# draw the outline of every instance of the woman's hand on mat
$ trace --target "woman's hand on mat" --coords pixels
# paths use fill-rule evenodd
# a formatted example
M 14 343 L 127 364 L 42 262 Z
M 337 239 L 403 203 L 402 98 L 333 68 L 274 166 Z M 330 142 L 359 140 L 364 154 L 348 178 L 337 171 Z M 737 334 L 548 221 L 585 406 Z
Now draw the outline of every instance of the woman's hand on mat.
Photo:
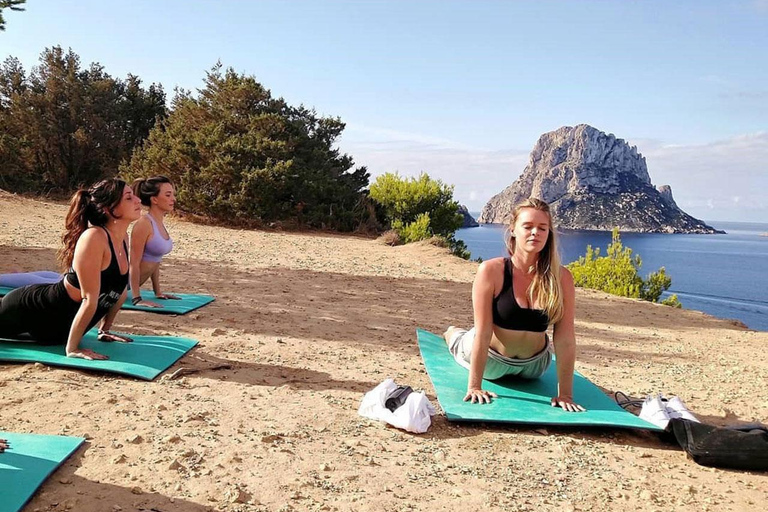
M 493 392 L 485 390 L 479 389 L 469 389 L 465 397 L 464 396 L 464 401 L 471 401 L 471 403 L 478 403 L 482 404 L 491 402 L 491 398 L 497 398 L 497 394 Z
M 156 298 L 158 299 L 165 300 L 181 300 L 181 297 L 176 296 L 172 294 L 166 294 L 160 293 L 162 294 L 156 294 Z
M 1 454 L 4 450 L 9 448 L 9 445 L 7 441 L 3 439 L 0 439 L 0 452 Z
M 77 358 L 89 360 L 107 360 L 108 356 L 98 353 L 89 349 L 83 349 L 75 351 L 66 353 L 67 357 Z
M 587 410 L 585 408 L 575 403 L 571 397 L 561 396 L 551 398 L 551 405 L 554 407 L 559 407 L 569 412 L 584 412 Z
M 153 308 L 163 308 L 164 306 L 155 302 L 146 300 L 140 300 L 134 305 L 136 305 Z M 160 298 L 162 297 L 157 297 Z
M 109 332 L 110 331 L 99 332 L 97 339 L 103 342 L 115 342 L 130 343 L 134 341 L 131 337 L 125 336 Z

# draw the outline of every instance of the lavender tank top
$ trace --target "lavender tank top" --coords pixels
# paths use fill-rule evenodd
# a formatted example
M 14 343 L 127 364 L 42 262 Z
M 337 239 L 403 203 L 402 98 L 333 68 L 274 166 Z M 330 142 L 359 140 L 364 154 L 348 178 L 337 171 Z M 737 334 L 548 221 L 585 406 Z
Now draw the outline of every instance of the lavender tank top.
M 173 247 L 173 243 L 171 238 L 165 239 L 162 235 L 154 218 L 149 214 L 147 215 L 152 225 L 153 231 L 153 235 L 145 245 L 142 261 L 147 261 L 155 263 L 161 262 L 164 255 L 170 253 Z

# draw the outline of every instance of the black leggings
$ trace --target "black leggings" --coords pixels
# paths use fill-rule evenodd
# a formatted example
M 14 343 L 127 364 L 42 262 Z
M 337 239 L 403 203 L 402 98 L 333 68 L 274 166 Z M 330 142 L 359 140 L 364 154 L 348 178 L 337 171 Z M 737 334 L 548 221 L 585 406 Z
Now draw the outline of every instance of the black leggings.
M 68 294 L 63 281 L 53 284 L 43 284 L 26 286 L 12 291 L 0 300 L 0 338 L 15 339 L 28 335 L 33 341 L 43 344 L 66 344 L 73 321 L 81 304 L 73 300 Z M 107 311 L 99 311 L 90 322 L 88 329 L 92 327 L 105 315 Z

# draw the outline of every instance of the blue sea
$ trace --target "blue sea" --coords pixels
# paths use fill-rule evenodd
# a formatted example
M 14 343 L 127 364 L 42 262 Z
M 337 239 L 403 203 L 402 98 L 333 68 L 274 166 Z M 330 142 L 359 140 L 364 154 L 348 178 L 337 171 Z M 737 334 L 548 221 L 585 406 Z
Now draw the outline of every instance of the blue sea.
M 641 273 L 643 277 L 663 266 L 673 281 L 669 293 L 676 293 L 684 308 L 699 310 L 718 317 L 738 319 L 752 329 L 768 332 L 768 236 L 760 236 L 768 231 L 768 224 L 707 221 L 709 225 L 728 233 L 723 235 L 648 234 L 621 233 L 622 243 L 641 256 L 642 262 Z M 504 225 L 481 225 L 480 227 L 459 229 L 455 236 L 466 243 L 474 259 L 478 257 L 485 259 L 506 255 L 503 239 Z M 570 263 L 585 254 L 587 245 L 600 248 L 603 256 L 611 239 L 611 233 L 588 231 L 561 231 L 559 237 L 563 263 Z

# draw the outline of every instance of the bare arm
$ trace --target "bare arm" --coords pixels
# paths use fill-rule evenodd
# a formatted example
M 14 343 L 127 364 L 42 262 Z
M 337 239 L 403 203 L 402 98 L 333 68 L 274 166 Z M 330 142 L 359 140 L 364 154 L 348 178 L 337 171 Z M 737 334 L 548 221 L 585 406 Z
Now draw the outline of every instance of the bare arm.
M 162 295 L 160 285 L 160 265 L 159 263 L 151 275 L 151 279 L 153 287 L 153 290 L 156 296 L 160 297 Z
M 181 298 L 175 295 L 161 292 L 160 279 L 160 270 L 161 262 L 157 266 L 151 275 L 151 278 L 153 286 L 153 290 L 155 295 L 158 299 L 169 300 L 180 300 Z
M 475 334 L 470 361 L 470 367 L 467 394 L 463 400 L 482 403 L 490 402 L 490 398 L 495 395 L 490 392 L 482 390 L 482 380 L 488 356 L 488 351 L 493 333 L 492 303 L 495 289 L 494 282 L 494 274 L 499 273 L 492 261 L 481 263 L 474 282 L 472 291 Z
M 585 410 L 573 401 L 573 378 L 576 355 L 576 344 L 574 323 L 575 309 L 575 288 L 573 278 L 569 270 L 564 267 L 561 270 L 561 280 L 563 296 L 563 316 L 554 327 L 553 340 L 556 357 L 556 365 L 558 380 L 558 396 L 552 399 L 552 405 L 561 407 L 566 410 L 572 412 Z
M 110 342 L 114 341 L 127 342 L 132 342 L 133 339 L 123 335 L 120 335 L 109 332 L 110 331 L 115 318 L 127 298 L 127 291 L 124 290 L 118 302 L 112 306 L 102 321 L 98 339 L 102 341 Z
M 80 286 L 81 302 L 72 324 L 66 345 L 66 356 L 71 357 L 77 357 L 89 359 L 106 359 L 106 357 L 89 350 L 83 350 L 78 347 L 80 343 L 88 325 L 92 319 L 97 309 L 100 286 L 100 276 L 103 257 L 107 241 L 106 236 L 94 229 L 89 229 L 79 239 L 76 246 L 73 261 L 73 267 L 77 275 Z
M 129 260 L 130 266 L 130 288 L 134 298 L 141 297 L 140 284 L 141 273 L 140 268 L 145 246 L 151 235 L 151 227 L 148 220 L 142 217 L 134 226 L 130 238 L 130 256 Z

